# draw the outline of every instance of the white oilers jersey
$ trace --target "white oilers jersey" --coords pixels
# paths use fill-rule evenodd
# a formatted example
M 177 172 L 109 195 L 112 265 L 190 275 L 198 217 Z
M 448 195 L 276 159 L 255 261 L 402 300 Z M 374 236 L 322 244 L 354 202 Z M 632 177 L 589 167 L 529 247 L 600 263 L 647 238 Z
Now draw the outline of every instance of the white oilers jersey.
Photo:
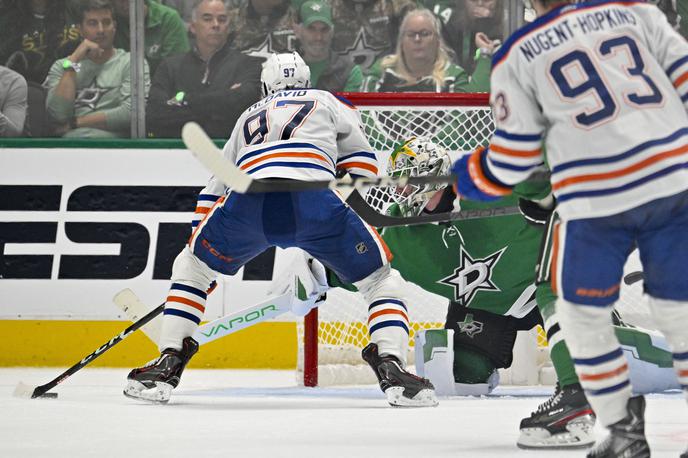
M 552 183 L 561 215 L 567 219 L 595 217 L 616 214 L 655 199 L 672 195 L 688 188 L 688 44 L 668 23 L 664 15 L 655 6 L 635 1 L 596 1 L 558 7 L 515 32 L 494 56 L 491 80 L 491 98 L 497 129 L 493 137 L 483 166 L 492 177 L 506 185 L 512 185 L 524 179 L 543 163 L 543 153 L 552 172 Z
M 354 106 L 328 92 L 315 89 L 296 89 L 280 91 L 263 99 L 247 109 L 238 120 L 230 138 L 224 148 L 224 154 L 242 170 L 255 178 L 283 178 L 299 180 L 330 180 L 334 178 L 336 169 L 343 169 L 355 176 L 377 176 L 379 172 L 378 160 L 362 130 L 359 112 Z

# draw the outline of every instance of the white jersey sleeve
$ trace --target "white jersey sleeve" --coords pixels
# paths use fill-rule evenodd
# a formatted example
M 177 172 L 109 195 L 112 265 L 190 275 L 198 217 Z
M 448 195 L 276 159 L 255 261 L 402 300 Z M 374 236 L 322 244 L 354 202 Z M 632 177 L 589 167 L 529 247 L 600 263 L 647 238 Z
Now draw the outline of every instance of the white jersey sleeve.
M 478 188 L 486 195 L 503 195 L 516 183 L 523 180 L 543 163 L 543 150 L 552 173 L 551 182 L 561 215 L 566 219 L 591 218 L 617 214 L 648 202 L 688 190 L 688 44 L 671 27 L 656 6 L 639 1 L 594 0 L 587 2 L 558 6 L 512 34 L 494 56 L 491 84 L 496 131 L 487 150 L 481 154 L 472 155 L 467 168 Z
M 647 17 L 641 22 L 647 29 L 649 48 L 666 73 L 684 104 L 688 110 L 688 42 L 675 30 L 670 25 L 665 15 L 657 8 L 646 8 L 639 12 Z
M 346 100 L 339 99 L 340 104 L 337 121 L 337 146 L 338 150 L 337 163 L 337 169 L 341 169 L 346 170 L 351 176 L 361 176 L 372 177 L 377 176 L 384 172 L 379 165 L 382 162 L 373 151 L 364 133 L 359 111 Z

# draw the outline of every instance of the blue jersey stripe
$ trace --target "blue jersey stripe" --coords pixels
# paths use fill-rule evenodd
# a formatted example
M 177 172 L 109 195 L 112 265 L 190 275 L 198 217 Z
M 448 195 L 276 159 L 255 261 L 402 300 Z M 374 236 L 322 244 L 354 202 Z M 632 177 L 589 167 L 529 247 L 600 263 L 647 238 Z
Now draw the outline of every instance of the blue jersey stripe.
M 683 65 L 683 64 L 688 63 L 688 56 L 683 56 L 685 57 L 680 58 L 669 67 L 666 72 L 669 77 L 672 78 L 672 73 L 674 73 L 677 69 Z
M 579 160 L 562 163 L 552 168 L 552 173 L 558 173 L 571 168 L 583 166 L 602 164 L 608 164 L 624 160 L 649 148 L 665 144 L 670 143 L 684 136 L 688 135 L 688 127 L 684 127 L 663 138 L 650 140 L 640 144 L 622 153 L 613 156 Z
M 688 101 L 688 93 L 687 93 L 682 96 L 681 97 L 682 102 L 684 102 L 684 103 Z
M 280 167 L 303 168 L 307 168 L 320 170 L 324 171 L 328 173 L 334 177 L 335 175 L 333 171 L 325 167 L 316 164 L 306 163 L 290 162 L 274 161 L 272 162 L 268 162 L 259 166 L 253 168 L 249 171 L 247 171 L 248 175 L 255 173 L 255 172 L 268 167 Z
M 688 163 L 679 163 L 660 170 L 637 180 L 618 187 L 596 190 L 582 191 L 563 194 L 556 196 L 558 202 L 562 202 L 577 198 L 586 197 L 596 197 L 623 192 L 644 184 L 655 179 L 660 178 L 683 168 L 688 168 Z
M 202 201 L 215 202 L 221 196 L 210 194 L 199 194 L 197 198 L 197 201 Z
M 406 311 L 407 311 L 407 309 L 405 305 L 402 301 L 394 299 L 383 299 L 375 301 L 369 305 L 369 310 L 380 305 L 389 304 L 394 304 L 400 306 Z
M 171 290 L 179 290 L 187 292 L 198 296 L 201 297 L 205 300 L 207 297 L 205 291 L 200 290 L 187 285 L 182 284 L 178 283 L 173 283 L 171 286 Z
M 538 165 L 519 166 L 503 162 L 501 161 L 497 161 L 490 157 L 490 163 L 496 167 L 514 171 L 521 172 L 530 170 L 543 164 L 541 161 Z
M 500 129 L 496 129 L 494 133 L 495 136 L 503 138 L 509 140 L 527 142 L 540 141 L 542 137 L 540 134 L 520 134 L 510 133 Z
M 680 361 L 684 361 L 688 360 L 688 352 L 683 352 L 685 353 L 672 353 L 673 359 L 676 360 Z
M 246 160 L 267 152 L 283 149 L 305 148 L 309 148 L 314 149 L 321 152 L 331 163 L 332 161 L 325 151 L 315 145 L 308 143 L 299 142 L 297 143 L 290 143 L 275 145 L 269 147 L 256 150 L 250 152 L 242 156 L 236 163 L 237 167 L 246 161 Z
M 398 320 L 390 320 L 388 321 L 383 321 L 374 325 L 369 328 L 369 334 L 372 335 L 376 331 L 380 329 L 393 326 L 396 327 L 400 327 L 404 329 L 407 334 L 409 333 L 409 329 L 405 322 Z
M 340 162 L 348 159 L 354 157 L 364 157 L 376 160 L 377 158 L 375 154 L 370 152 L 362 151 L 361 152 L 357 152 L 341 157 L 337 158 L 337 162 Z
M 588 358 L 573 358 L 574 364 L 579 365 L 596 365 L 604 363 L 610 361 L 623 355 L 621 348 L 620 347 L 606 354 L 601 355 L 596 357 Z
M 166 308 L 164 311 L 164 315 L 172 315 L 181 317 L 189 320 L 197 324 L 200 324 L 200 318 L 190 313 L 180 310 L 176 309 L 172 309 Z
M 626 387 L 630 384 L 629 380 L 625 380 L 625 381 L 613 386 L 601 389 L 594 390 L 590 389 L 586 389 L 585 392 L 590 395 L 597 396 L 607 394 L 612 392 L 619 391 Z

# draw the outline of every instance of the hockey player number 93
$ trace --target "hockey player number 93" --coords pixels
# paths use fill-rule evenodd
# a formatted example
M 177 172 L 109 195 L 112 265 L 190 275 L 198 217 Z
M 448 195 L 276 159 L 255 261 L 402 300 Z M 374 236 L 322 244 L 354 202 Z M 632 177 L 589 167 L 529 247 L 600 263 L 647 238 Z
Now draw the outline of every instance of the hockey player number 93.
M 582 112 L 575 116 L 576 121 L 583 126 L 592 127 L 602 123 L 616 114 L 618 106 L 614 96 L 605 83 L 588 52 L 578 49 L 561 57 L 553 62 L 550 67 L 550 73 L 558 90 L 563 97 L 573 99 L 586 95 L 591 90 L 595 91 L 598 99 L 602 106 L 594 112 Z M 625 98 L 628 102 L 640 106 L 650 104 L 654 105 L 662 103 L 663 97 L 657 86 L 648 75 L 644 73 L 645 65 L 635 40 L 628 36 L 620 36 L 601 42 L 597 50 L 600 59 L 607 59 L 615 56 L 618 51 L 626 51 L 631 61 L 623 66 L 628 75 L 632 77 L 641 78 L 647 93 L 643 94 L 636 92 L 625 94 Z M 565 70 L 570 64 L 578 63 L 588 79 L 578 84 L 573 86 L 565 74 Z

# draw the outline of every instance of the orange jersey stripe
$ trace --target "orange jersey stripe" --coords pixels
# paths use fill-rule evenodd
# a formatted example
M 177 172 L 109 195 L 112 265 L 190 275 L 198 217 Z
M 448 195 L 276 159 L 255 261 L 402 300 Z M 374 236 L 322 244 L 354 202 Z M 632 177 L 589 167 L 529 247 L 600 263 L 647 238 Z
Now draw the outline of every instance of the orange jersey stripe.
M 688 370 L 679 370 L 678 373 L 679 377 L 688 377 Z
M 226 198 L 226 196 L 221 196 L 209 210 L 205 215 L 204 217 L 199 223 L 194 230 L 188 240 L 187 244 L 191 245 L 193 239 L 204 223 L 213 209 L 224 202 Z
M 242 171 L 256 164 L 270 159 L 283 157 L 300 158 L 310 158 L 319 160 L 329 165 L 331 163 L 321 155 L 315 153 L 301 152 L 303 153 L 286 152 L 284 153 L 277 153 L 269 154 L 253 160 L 239 167 Z
M 348 169 L 353 168 L 359 168 L 363 169 L 368 170 L 377 175 L 379 169 L 375 166 L 367 163 L 361 162 L 349 162 L 342 164 L 338 165 L 338 168 Z
M 581 374 L 579 377 L 581 381 L 596 381 L 605 379 L 613 377 L 623 373 L 627 371 L 628 366 L 625 362 L 623 365 L 618 368 L 611 371 L 606 372 L 597 374 Z
M 390 309 L 386 309 L 375 312 L 369 316 L 368 321 L 369 324 L 374 319 L 382 315 L 395 315 L 393 314 L 399 315 L 403 317 L 408 324 L 409 320 L 409 319 L 405 312 L 401 311 L 402 310 Z
M 373 233 L 384 250 L 385 256 L 388 262 L 391 262 L 393 258 L 393 255 L 390 250 L 383 238 L 380 235 L 376 229 L 370 226 L 369 226 Z
M 202 214 L 206 214 L 210 211 L 211 207 L 196 207 L 195 213 Z
M 688 71 L 687 71 L 677 78 L 673 84 L 677 89 L 679 86 L 687 80 L 688 80 Z
M 175 302 L 184 304 L 192 307 L 202 312 L 204 312 L 205 308 L 204 306 L 196 302 L 186 298 L 178 296 L 168 296 L 167 298 L 167 302 Z
M 516 150 L 508 148 L 498 145 L 491 144 L 489 148 L 492 151 L 509 156 L 526 158 L 537 157 L 541 155 L 541 149 L 531 150 Z
M 556 182 L 552 185 L 552 189 L 555 190 L 577 183 L 601 180 L 611 179 L 627 175 L 647 167 L 662 160 L 684 154 L 688 151 L 688 144 L 680 147 L 654 155 L 642 161 L 622 169 L 610 172 L 595 174 L 581 175 L 572 177 Z
M 486 178 L 482 170 L 480 162 L 480 156 L 484 150 L 484 146 L 472 153 L 469 159 L 468 166 L 469 174 L 473 180 L 474 184 L 482 191 L 492 196 L 501 196 L 510 194 L 511 190 L 493 183 Z
M 560 223 L 556 222 L 553 228 L 552 256 L 550 268 L 550 272 L 551 286 L 553 294 L 558 295 L 557 272 L 558 255 L 559 245 L 559 237 Z

